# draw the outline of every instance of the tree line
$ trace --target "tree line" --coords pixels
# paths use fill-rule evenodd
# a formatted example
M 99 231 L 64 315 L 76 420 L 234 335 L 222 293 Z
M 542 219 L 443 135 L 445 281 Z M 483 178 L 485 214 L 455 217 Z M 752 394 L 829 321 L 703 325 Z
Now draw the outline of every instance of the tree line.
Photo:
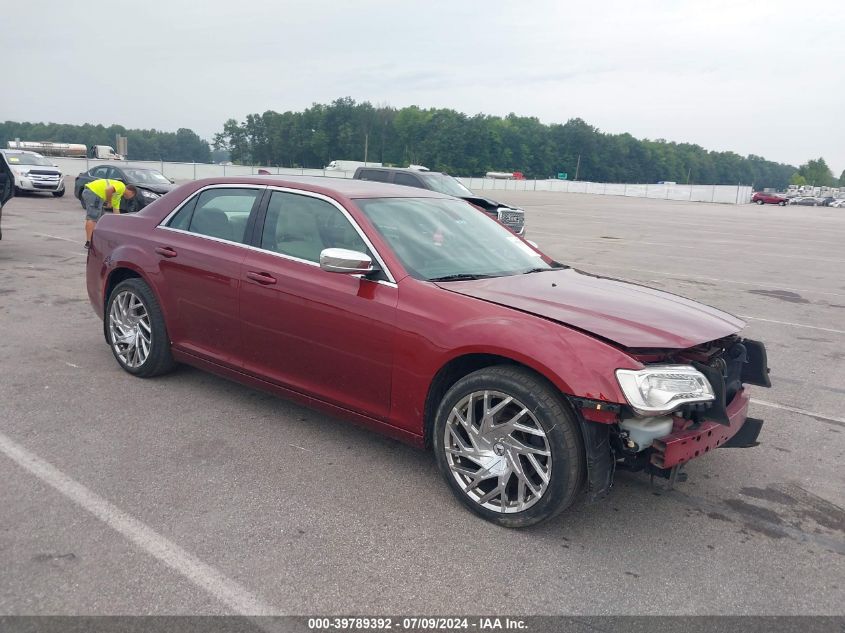
M 469 115 L 449 109 L 435 108 L 375 106 L 346 97 L 298 111 L 253 113 L 240 122 L 232 118 L 225 123 L 222 132 L 214 136 L 214 148 L 229 150 L 232 162 L 271 166 L 321 168 L 332 160 L 366 160 L 399 166 L 421 164 L 435 170 L 465 176 L 479 176 L 489 171 L 520 171 L 530 178 L 548 178 L 567 172 L 568 178 L 591 181 L 641 183 L 664 181 L 700 184 L 737 184 L 784 188 L 799 170 L 796 166 L 770 161 L 755 155 L 743 157 L 733 152 L 711 152 L 698 145 L 636 138 L 629 134 L 607 134 L 578 118 L 562 123 L 543 124 L 536 117 Z
M 169 132 L 152 129 L 128 129 L 120 125 L 105 126 L 88 124 L 80 125 L 48 123 L 34 123 L 5 121 L 0 124 L 0 147 L 7 148 L 7 141 L 14 141 L 17 137 L 22 141 L 46 141 L 84 144 L 89 147 L 93 145 L 108 145 L 114 147 L 116 135 L 127 136 L 128 158 L 134 160 L 161 160 L 179 162 L 211 162 L 211 152 L 209 143 L 190 129 L 181 128 L 174 132 Z
M 393 107 L 362 102 L 346 97 L 295 112 L 250 114 L 241 122 L 230 118 L 213 140 L 214 151 L 193 131 L 184 127 L 172 132 L 87 124 L 23 123 L 8 121 L 0 123 L 0 148 L 16 138 L 21 140 L 114 145 L 117 133 L 128 138 L 128 158 L 135 160 L 160 160 L 180 162 L 207 162 L 227 159 L 239 164 L 290 167 L 322 168 L 332 160 L 366 160 L 399 166 L 418 164 L 456 175 L 480 176 L 489 171 L 520 171 L 530 178 L 548 178 L 564 172 L 568 178 L 601 182 L 645 183 L 663 181 L 698 184 L 740 184 L 783 189 L 789 184 L 845 186 L 845 171 L 837 181 L 822 157 L 798 166 L 774 162 L 752 154 L 744 157 L 732 152 L 714 152 L 694 144 L 634 138 L 631 134 L 607 134 L 578 118 L 561 123 L 543 124 L 536 117 L 469 115 L 445 108 Z

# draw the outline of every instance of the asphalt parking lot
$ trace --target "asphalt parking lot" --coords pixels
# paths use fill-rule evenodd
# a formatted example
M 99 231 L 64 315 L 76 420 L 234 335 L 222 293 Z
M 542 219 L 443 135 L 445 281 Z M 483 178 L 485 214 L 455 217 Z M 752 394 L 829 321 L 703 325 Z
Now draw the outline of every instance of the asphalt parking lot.
M 689 203 L 571 194 L 496 192 L 496 197 L 525 207 L 529 237 L 559 260 L 596 273 L 638 281 L 726 309 L 748 319 L 747 334 L 767 342 L 774 388 L 753 390 L 752 415 L 766 419 L 759 448 L 718 450 L 688 466 L 689 480 L 671 491 L 641 475 L 621 473 L 608 500 L 582 505 L 536 528 L 514 532 L 487 524 L 461 508 L 441 480 L 432 456 L 343 422 L 187 367 L 160 379 L 138 380 L 120 370 L 103 340 L 101 324 L 88 303 L 84 280 L 83 213 L 75 198 L 15 197 L 3 211 L 0 277 L 0 614 L 215 614 L 245 612 L 292 614 L 843 614 L 845 567 L 845 412 L 845 209 Z

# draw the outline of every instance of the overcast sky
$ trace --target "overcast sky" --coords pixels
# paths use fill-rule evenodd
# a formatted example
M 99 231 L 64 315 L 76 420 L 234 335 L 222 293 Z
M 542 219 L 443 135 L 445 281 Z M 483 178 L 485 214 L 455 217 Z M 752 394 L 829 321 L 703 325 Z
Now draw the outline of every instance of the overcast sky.
M 342 96 L 395 106 L 447 107 L 468 113 L 529 115 L 548 123 L 579 117 L 607 132 L 698 143 L 711 150 L 730 150 L 795 164 L 823 155 L 837 177 L 845 167 L 845 10 L 841 0 L 772 1 L 751 2 L 740 0 L 540 2 L 405 0 L 339 2 L 230 0 L 195 2 L 146 0 L 104 2 L 4 2 L 0 12 L 0 48 L 5 64 L 0 91 L 0 120 L 109 123 L 168 130 L 187 126 L 209 140 L 227 118 L 241 119 L 250 112 L 297 110 Z

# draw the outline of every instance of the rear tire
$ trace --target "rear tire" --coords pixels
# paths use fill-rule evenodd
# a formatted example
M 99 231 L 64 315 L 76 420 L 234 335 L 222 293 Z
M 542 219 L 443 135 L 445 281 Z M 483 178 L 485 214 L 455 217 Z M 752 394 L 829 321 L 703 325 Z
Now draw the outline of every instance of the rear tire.
M 542 377 L 525 368 L 503 365 L 481 369 L 462 378 L 445 393 L 436 414 L 433 432 L 433 445 L 439 469 L 456 498 L 469 509 L 486 520 L 508 528 L 526 527 L 550 519 L 571 505 L 582 487 L 585 470 L 585 455 L 579 425 L 559 392 Z
M 106 337 L 115 358 L 123 369 L 133 375 L 145 378 L 164 374 L 172 370 L 175 366 L 170 347 L 170 341 L 161 309 L 150 287 L 140 278 L 130 278 L 118 284 L 112 291 L 106 304 L 104 317 Z

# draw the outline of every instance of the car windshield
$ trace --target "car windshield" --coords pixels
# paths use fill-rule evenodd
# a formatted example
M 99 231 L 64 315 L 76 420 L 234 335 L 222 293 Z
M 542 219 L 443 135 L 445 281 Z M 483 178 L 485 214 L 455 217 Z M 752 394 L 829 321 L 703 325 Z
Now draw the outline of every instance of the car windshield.
M 448 175 L 440 173 L 418 173 L 419 177 L 423 179 L 429 189 L 448 195 L 459 197 L 473 195 L 471 191 L 454 178 Z
M 123 171 L 131 182 L 139 184 L 171 184 L 169 180 L 162 174 L 156 170 L 140 169 L 124 169 Z
M 48 159 L 42 156 L 36 154 L 18 153 L 13 153 L 9 152 L 5 154 L 7 162 L 12 165 L 24 165 L 47 166 L 53 167 L 53 163 Z
M 442 281 L 504 276 L 553 269 L 541 256 L 519 238 L 485 214 L 466 202 L 448 199 L 402 198 L 374 198 L 355 200 L 358 206 L 390 246 L 409 273 L 415 278 L 432 281 Z

